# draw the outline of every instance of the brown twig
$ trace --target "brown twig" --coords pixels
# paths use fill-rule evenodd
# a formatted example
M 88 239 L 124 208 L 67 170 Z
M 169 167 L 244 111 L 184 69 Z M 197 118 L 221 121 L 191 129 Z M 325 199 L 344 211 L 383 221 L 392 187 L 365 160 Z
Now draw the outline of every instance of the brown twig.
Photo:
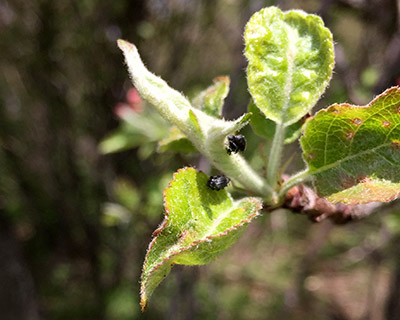
M 320 197 L 310 188 L 304 185 L 298 185 L 289 190 L 286 196 L 284 207 L 291 209 L 294 212 L 305 214 L 309 217 L 309 219 L 315 222 L 319 222 L 327 218 L 338 224 L 343 224 L 353 220 L 359 219 L 370 214 L 382 204 L 380 203 L 372 203 L 360 205 L 352 205 L 352 206 L 340 203 L 338 204 L 333 204 L 324 198 Z

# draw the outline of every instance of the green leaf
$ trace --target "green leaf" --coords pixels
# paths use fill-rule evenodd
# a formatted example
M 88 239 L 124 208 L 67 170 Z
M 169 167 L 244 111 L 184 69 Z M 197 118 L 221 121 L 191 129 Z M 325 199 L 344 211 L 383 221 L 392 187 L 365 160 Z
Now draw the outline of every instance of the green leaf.
M 303 150 L 303 156 L 309 166 L 309 173 L 313 175 L 315 184 L 319 195 L 324 196 L 334 203 L 343 202 L 350 204 L 359 204 L 377 201 L 387 202 L 392 200 L 400 194 L 400 87 L 392 87 L 377 97 L 368 106 L 354 106 L 347 104 L 333 105 L 326 109 L 319 111 L 314 117 L 306 123 L 304 136 L 300 139 Z
M 329 30 L 323 26 L 323 22 L 320 17 L 297 10 L 293 11 L 281 12 L 277 7 L 268 7 L 254 14 L 246 26 L 245 35 L 245 54 L 249 62 L 247 73 L 250 92 L 258 108 L 270 119 L 278 123 L 282 123 L 287 126 L 296 122 L 309 112 L 324 91 L 330 80 L 334 63 L 334 56 L 332 36 Z
M 257 198 L 246 198 L 235 202 L 225 190 L 215 191 L 206 186 L 208 179 L 207 175 L 192 168 L 184 168 L 175 173 L 173 180 L 164 192 L 164 205 L 166 213 L 165 219 L 159 228 L 153 233 L 154 237 L 149 246 L 143 267 L 141 289 L 141 302 L 142 310 L 145 309 L 149 298 L 155 289 L 167 275 L 174 264 L 193 265 L 207 264 L 236 242 L 249 222 L 257 216 L 262 204 Z
M 198 94 L 192 101 L 193 106 L 203 111 L 209 115 L 217 118 L 222 116 L 222 110 L 225 99 L 229 92 L 230 78 L 226 76 L 220 76 L 213 80 L 214 83 L 206 89 Z
M 172 126 L 167 137 L 160 141 L 159 142 L 159 151 L 163 152 L 168 151 L 180 152 L 185 153 L 192 153 L 197 152 L 197 150 L 192 143 L 176 126 Z
M 275 122 L 265 117 L 264 113 L 261 112 L 256 106 L 252 100 L 251 101 L 248 106 L 248 111 L 252 113 L 253 115 L 250 120 L 251 127 L 255 133 L 261 137 L 271 139 L 274 137 L 276 126 Z M 298 138 L 302 130 L 303 118 L 295 123 L 288 126 L 285 132 L 285 138 L 284 143 L 288 144 L 294 142 Z

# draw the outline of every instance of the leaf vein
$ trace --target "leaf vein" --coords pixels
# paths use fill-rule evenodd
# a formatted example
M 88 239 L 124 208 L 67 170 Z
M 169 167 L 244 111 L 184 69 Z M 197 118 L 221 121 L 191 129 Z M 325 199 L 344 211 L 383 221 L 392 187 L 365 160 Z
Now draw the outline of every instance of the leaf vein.
M 345 162 L 364 155 L 375 151 L 380 149 L 384 147 L 387 147 L 391 145 L 391 142 L 388 142 L 368 150 L 366 150 L 354 155 L 348 156 L 342 159 L 336 161 L 332 163 L 325 166 L 323 166 L 317 169 L 312 171 L 312 174 L 317 174 L 335 167 L 340 166 Z

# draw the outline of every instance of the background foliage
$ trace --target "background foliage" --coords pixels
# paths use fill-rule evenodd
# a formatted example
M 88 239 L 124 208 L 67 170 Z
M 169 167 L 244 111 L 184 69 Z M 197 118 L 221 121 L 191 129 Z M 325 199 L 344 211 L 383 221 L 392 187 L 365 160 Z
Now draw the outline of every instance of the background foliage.
M 209 173 L 209 165 L 196 156 L 176 156 L 171 153 L 157 153 L 153 129 L 150 125 L 141 133 L 150 138 L 140 145 L 121 153 L 101 155 L 98 146 L 103 138 L 119 126 L 122 111 L 128 106 L 136 111 L 151 112 L 134 94 L 115 42 L 120 36 L 136 44 L 149 69 L 162 76 L 172 86 L 191 96 L 211 84 L 213 78 L 225 74 L 231 76 L 231 89 L 223 112 L 226 118 L 238 117 L 246 108 L 249 97 L 244 76 L 243 35 L 244 26 L 252 13 L 267 5 L 276 5 L 285 10 L 296 8 L 321 15 L 333 34 L 336 45 L 336 67 L 332 82 L 319 106 L 326 106 L 334 102 L 351 102 L 362 106 L 376 94 L 399 82 L 400 56 L 399 8 L 394 0 L 349 1 L 345 0 L 303 1 L 220 0 L 214 1 L 161 0 L 139 1 L 98 1 L 2 0 L 0 4 L 0 257 L 0 313 L 3 319 L 275 319 L 398 319 L 400 315 L 400 211 L 397 202 L 391 203 L 370 217 L 344 226 L 336 226 L 327 221 L 314 225 L 303 216 L 280 211 L 264 215 L 252 223 L 242 239 L 222 257 L 206 267 L 177 267 L 154 295 L 150 310 L 140 314 L 138 299 L 140 270 L 151 233 L 162 220 L 162 193 L 176 169 L 191 164 Z M 248 141 L 247 155 L 261 169 L 258 157 L 259 140 Z M 288 172 L 294 172 L 302 164 L 296 142 L 288 151 L 288 157 L 296 153 Z

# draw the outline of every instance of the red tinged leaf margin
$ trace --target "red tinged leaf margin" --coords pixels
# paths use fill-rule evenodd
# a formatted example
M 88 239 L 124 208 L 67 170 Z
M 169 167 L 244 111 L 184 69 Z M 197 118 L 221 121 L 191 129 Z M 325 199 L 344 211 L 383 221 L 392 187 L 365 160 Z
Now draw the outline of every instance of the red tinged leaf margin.
M 261 200 L 254 198 L 244 198 L 235 202 L 225 190 L 215 191 L 206 186 L 208 175 L 188 167 L 179 170 L 174 176 L 168 187 L 164 192 L 164 206 L 166 214 L 164 220 L 158 229 L 153 233 L 154 237 L 149 246 L 143 266 L 141 288 L 141 307 L 143 312 L 146 308 L 149 298 L 155 289 L 168 274 L 174 264 L 191 265 L 201 265 L 209 263 L 237 241 L 250 221 L 258 215 L 258 211 L 262 208 Z
M 309 167 L 308 171 L 313 177 L 314 183 L 319 195 L 334 203 L 342 202 L 354 205 L 378 201 L 387 202 L 397 198 L 400 194 L 400 87 L 392 87 L 377 97 L 366 106 L 355 106 L 347 104 L 334 105 L 320 111 L 306 123 L 304 135 L 301 139 L 301 145 L 303 149 L 303 156 Z

